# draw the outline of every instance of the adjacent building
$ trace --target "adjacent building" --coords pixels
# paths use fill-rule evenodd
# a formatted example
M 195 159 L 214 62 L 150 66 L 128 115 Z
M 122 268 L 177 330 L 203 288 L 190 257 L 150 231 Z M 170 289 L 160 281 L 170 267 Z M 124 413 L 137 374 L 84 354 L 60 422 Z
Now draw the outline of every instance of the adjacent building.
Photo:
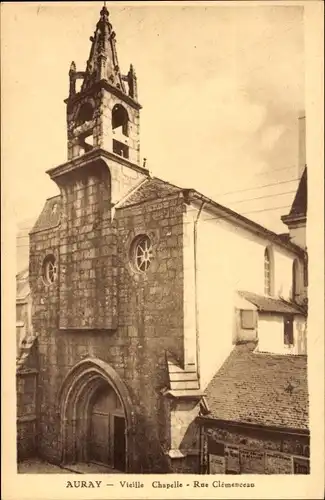
M 236 345 L 220 369 L 213 376 L 206 390 L 205 405 L 197 419 L 201 429 L 201 473 L 218 474 L 308 474 L 310 470 L 309 457 L 310 452 L 308 378 L 307 373 L 307 330 L 306 326 L 307 308 L 307 253 L 304 262 L 294 258 L 292 265 L 292 284 L 291 293 L 284 296 L 280 288 L 274 295 L 274 286 L 277 274 L 282 272 L 276 265 L 272 249 L 266 247 L 264 265 L 264 295 L 249 291 L 239 291 L 236 312 L 238 333 Z M 289 226 L 289 233 L 281 236 L 284 241 L 293 241 L 302 248 L 306 249 L 307 187 L 307 170 L 305 166 L 289 215 L 281 218 Z

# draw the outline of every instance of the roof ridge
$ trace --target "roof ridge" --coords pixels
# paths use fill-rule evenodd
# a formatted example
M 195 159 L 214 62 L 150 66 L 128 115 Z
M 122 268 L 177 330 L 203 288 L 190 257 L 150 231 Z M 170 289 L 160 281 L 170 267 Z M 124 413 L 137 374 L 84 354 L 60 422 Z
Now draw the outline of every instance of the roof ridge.
M 116 209 L 120 208 L 120 205 L 123 205 L 128 199 L 130 197 L 135 193 L 147 183 L 151 180 L 150 179 L 149 177 L 145 177 L 139 184 L 134 187 L 133 187 L 116 203 L 114 207 Z

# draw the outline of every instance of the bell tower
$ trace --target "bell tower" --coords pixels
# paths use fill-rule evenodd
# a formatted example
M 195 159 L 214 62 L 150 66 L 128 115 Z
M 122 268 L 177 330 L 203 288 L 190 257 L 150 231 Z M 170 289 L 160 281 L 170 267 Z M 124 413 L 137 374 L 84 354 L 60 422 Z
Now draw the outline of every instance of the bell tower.
M 114 206 L 147 177 L 148 171 L 140 166 L 139 135 L 139 113 L 141 107 L 137 100 L 137 81 L 132 65 L 126 75 L 121 74 L 117 59 L 115 34 L 109 21 L 108 11 L 105 5 L 101 10 L 94 34 L 91 38 L 91 48 L 85 71 L 78 71 L 73 61 L 69 68 L 69 95 L 65 102 L 67 106 L 67 141 L 68 161 L 47 171 L 50 176 L 60 189 L 61 197 L 61 209 L 59 231 L 60 248 L 58 253 L 59 267 L 59 328 L 71 330 L 100 330 L 117 328 L 118 315 L 117 292 L 117 234 Z
M 119 67 L 116 49 L 116 36 L 109 19 L 109 13 L 105 5 L 101 10 L 94 34 L 90 39 L 91 43 L 91 48 L 85 71 L 77 71 L 75 63 L 71 63 L 69 74 L 69 96 L 65 101 L 67 109 L 68 160 L 72 160 L 94 149 L 99 148 L 125 159 L 139 167 L 140 160 L 139 121 L 140 103 L 138 103 L 136 74 L 132 65 L 126 75 L 122 74 Z M 81 89 L 77 91 L 77 86 Z

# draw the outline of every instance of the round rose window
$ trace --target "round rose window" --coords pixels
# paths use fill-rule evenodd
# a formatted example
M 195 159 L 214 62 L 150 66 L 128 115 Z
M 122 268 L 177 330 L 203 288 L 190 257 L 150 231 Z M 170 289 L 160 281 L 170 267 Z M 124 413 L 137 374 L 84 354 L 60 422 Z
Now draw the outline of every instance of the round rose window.
M 153 257 L 153 253 L 152 246 L 151 242 L 148 236 L 141 236 L 135 241 L 133 253 L 134 258 L 134 262 L 136 269 L 141 272 L 146 272 L 150 265 Z
M 49 255 L 51 256 L 46 257 L 43 264 L 43 278 L 45 283 L 49 285 L 52 284 L 56 280 L 57 276 L 57 267 L 56 263 L 55 258 L 53 255 Z

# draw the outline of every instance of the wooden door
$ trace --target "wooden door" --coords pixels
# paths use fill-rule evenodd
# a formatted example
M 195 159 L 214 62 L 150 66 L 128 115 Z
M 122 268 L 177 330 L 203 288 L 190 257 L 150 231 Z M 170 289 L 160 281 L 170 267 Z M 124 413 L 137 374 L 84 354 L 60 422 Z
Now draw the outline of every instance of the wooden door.
M 126 451 L 125 430 L 125 421 L 124 412 L 118 397 L 114 390 L 110 386 L 106 386 L 97 392 L 90 406 L 89 417 L 89 430 L 88 461 L 107 465 L 121 471 L 125 471 L 125 455 Z
M 125 444 L 126 446 L 125 439 L 125 421 L 124 417 L 116 416 L 115 414 L 114 419 L 114 468 L 115 468 L 121 471 L 125 471 Z
M 98 462 L 104 464 L 110 464 L 110 414 L 108 400 L 109 395 L 106 390 L 101 390 L 92 406 L 90 413 L 89 445 L 88 450 L 89 461 L 94 462 Z

